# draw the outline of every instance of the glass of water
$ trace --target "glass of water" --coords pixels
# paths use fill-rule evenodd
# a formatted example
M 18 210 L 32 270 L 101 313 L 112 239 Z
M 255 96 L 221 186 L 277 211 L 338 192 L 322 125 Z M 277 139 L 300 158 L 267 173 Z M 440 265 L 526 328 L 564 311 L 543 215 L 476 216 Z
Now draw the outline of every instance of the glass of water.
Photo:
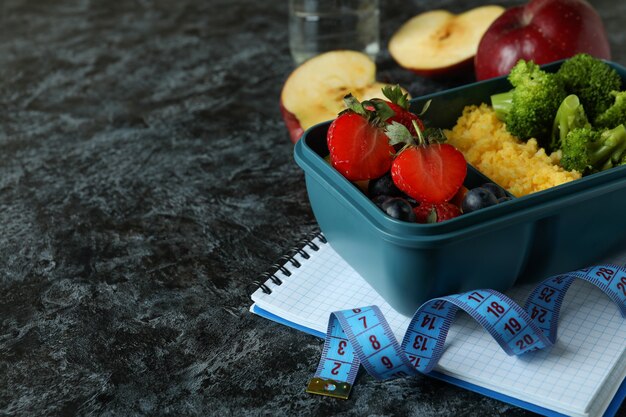
M 291 55 L 297 64 L 320 53 L 332 50 L 347 49 L 364 52 L 374 59 L 379 51 L 379 0 L 289 0 L 289 39 Z

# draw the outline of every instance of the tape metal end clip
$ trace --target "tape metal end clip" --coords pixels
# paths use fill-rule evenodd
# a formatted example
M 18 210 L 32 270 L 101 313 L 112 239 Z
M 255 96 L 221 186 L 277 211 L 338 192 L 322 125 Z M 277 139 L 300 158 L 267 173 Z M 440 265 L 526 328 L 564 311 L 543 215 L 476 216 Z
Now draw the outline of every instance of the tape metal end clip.
M 332 397 L 347 400 L 351 389 L 352 385 L 346 382 L 341 382 L 330 379 L 326 379 L 315 377 L 309 381 L 306 391 L 308 393 Z

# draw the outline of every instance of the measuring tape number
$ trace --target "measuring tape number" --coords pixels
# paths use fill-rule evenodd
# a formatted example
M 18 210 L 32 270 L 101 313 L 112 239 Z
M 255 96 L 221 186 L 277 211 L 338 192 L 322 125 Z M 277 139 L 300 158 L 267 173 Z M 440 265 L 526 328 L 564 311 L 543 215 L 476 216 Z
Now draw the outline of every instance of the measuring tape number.
M 380 380 L 410 376 L 420 373 L 428 373 L 434 368 L 443 353 L 445 341 L 451 324 L 458 310 L 462 309 L 484 327 L 508 355 L 520 355 L 526 352 L 552 346 L 556 340 L 559 312 L 564 296 L 575 279 L 580 279 L 596 285 L 618 305 L 622 315 L 626 319 L 626 268 L 613 265 L 601 265 L 551 277 L 542 282 L 531 292 L 523 308 L 504 294 L 490 289 L 484 289 L 431 299 L 420 306 L 414 315 L 400 345 L 397 341 L 382 313 L 376 305 L 333 312 L 330 317 L 321 360 L 314 376 L 308 384 L 306 392 L 340 398 L 347 399 L 361 364 L 369 374 Z

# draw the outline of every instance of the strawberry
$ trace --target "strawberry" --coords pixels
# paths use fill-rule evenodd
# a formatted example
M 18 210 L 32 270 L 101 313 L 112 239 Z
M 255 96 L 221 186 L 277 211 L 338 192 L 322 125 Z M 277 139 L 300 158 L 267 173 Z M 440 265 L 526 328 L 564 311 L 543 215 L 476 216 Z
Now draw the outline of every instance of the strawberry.
M 413 211 L 416 216 L 416 222 L 421 223 L 435 223 L 440 222 L 457 217 L 457 216 L 461 215 L 461 211 L 458 206 L 448 202 L 435 204 L 429 203 L 424 203 L 414 208 Z
M 420 129 L 415 125 L 418 136 L 418 145 L 406 128 L 398 123 L 394 123 L 387 128 L 387 133 L 392 144 L 401 143 L 406 143 L 405 147 L 400 151 L 392 163 L 391 174 L 395 185 L 403 192 L 421 203 L 441 203 L 449 201 L 458 191 L 463 184 L 466 175 L 467 165 L 463 154 L 451 145 L 437 142 L 424 137 Z
M 384 128 L 387 124 L 386 120 L 393 114 L 388 105 L 382 101 L 370 101 L 358 102 L 351 94 L 344 98 L 347 107 L 330 125 L 327 135 L 327 143 L 330 154 L 330 161 L 333 167 L 348 179 L 352 181 L 366 180 L 380 177 L 390 169 L 393 157 L 394 149 L 390 144 Z
M 383 94 L 390 100 L 386 102 L 395 114 L 386 121 L 390 124 L 396 122 L 397 122 L 407 127 L 413 136 L 418 136 L 412 121 L 415 121 L 420 129 L 424 131 L 424 125 L 418 115 L 410 111 L 410 106 L 408 94 L 404 93 L 403 92 L 399 85 L 392 87 L 388 85 L 382 89 Z

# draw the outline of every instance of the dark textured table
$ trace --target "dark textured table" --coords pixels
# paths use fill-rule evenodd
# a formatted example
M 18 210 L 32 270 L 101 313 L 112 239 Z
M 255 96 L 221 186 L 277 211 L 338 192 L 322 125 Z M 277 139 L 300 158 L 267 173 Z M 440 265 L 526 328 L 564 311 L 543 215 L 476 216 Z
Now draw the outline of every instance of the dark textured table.
M 249 314 L 250 283 L 289 247 L 315 228 L 300 170 L 292 160 L 292 149 L 277 108 L 280 87 L 293 66 L 287 47 L 286 1 L 87 1 L 2 0 L 0 10 L 0 416 L 272 415 L 411 416 L 528 416 L 532 413 L 426 377 L 380 383 L 363 373 L 349 402 L 306 395 L 304 385 L 317 367 L 322 341 Z M 479 1 L 444 1 L 431 3 L 382 0 L 382 46 L 396 27 L 416 13 L 435 6 L 462 12 Z M 416 96 L 472 80 L 427 81 L 397 68 L 384 49 L 378 60 L 381 80 L 400 82 Z M 608 29 L 614 60 L 626 64 L 625 3 L 608 0 L 594 1 Z

